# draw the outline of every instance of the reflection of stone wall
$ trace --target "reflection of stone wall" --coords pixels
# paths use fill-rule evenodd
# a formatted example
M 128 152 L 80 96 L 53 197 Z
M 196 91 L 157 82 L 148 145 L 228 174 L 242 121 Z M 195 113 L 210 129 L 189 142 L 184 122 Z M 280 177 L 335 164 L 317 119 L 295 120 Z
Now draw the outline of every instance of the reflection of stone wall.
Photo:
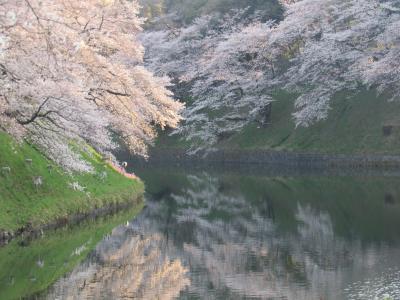
M 147 168 L 149 164 L 154 166 L 171 165 L 171 163 L 179 163 L 179 165 L 198 166 L 204 166 L 208 164 L 218 164 L 222 165 L 226 163 L 259 164 L 259 165 L 266 164 L 270 167 L 277 165 L 281 167 L 289 167 L 338 168 L 345 167 L 349 169 L 358 170 L 361 166 L 364 172 L 365 167 L 400 167 L 400 155 L 379 155 L 369 154 L 371 155 L 355 154 L 350 155 L 342 154 L 330 154 L 283 152 L 259 149 L 250 150 L 233 149 L 229 148 L 219 149 L 205 153 L 200 151 L 189 156 L 186 149 L 162 148 L 153 147 L 150 151 L 150 157 L 149 162 L 137 156 L 132 162 L 135 165 L 141 165 Z
M 163 252 L 163 236 L 155 234 L 144 237 L 134 233 L 125 228 L 118 228 L 112 235 L 101 243 L 97 248 L 92 259 L 75 269 L 69 276 L 58 281 L 48 294 L 48 299 L 174 299 L 189 283 L 187 272 L 179 259 L 171 260 Z

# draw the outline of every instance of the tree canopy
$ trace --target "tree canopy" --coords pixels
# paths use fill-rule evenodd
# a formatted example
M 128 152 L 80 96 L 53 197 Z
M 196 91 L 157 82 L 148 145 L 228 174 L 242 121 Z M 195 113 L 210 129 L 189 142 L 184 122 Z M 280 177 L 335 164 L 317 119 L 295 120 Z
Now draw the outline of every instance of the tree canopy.
M 142 20 L 138 16 L 139 5 L 136 1 L 118 0 L 90 0 L 86 1 L 70 0 L 3 0 L 0 6 L 0 128 L 17 138 L 25 138 L 39 147 L 52 159 L 68 169 L 79 170 L 91 170 L 89 166 L 81 159 L 78 151 L 71 149 L 82 144 L 89 144 L 104 153 L 114 149 L 113 133 L 117 133 L 131 151 L 146 156 L 146 146 L 156 135 L 156 126 L 164 127 L 176 127 L 181 118 L 179 114 L 183 106 L 172 98 L 172 93 L 165 87 L 169 85 L 168 77 L 156 77 L 142 66 L 142 62 L 144 50 L 136 35 L 141 31 Z
M 146 56 L 146 64 L 158 74 L 168 74 L 178 79 L 189 91 L 191 101 L 185 112 L 186 122 L 177 131 L 194 144 L 193 151 L 208 148 L 221 137 L 236 131 L 255 119 L 274 99 L 274 93 L 278 90 L 286 90 L 296 96 L 293 118 L 297 126 L 307 126 L 327 118 L 333 96 L 340 91 L 355 93 L 362 87 L 367 87 L 388 95 L 388 99 L 398 99 L 400 95 L 400 5 L 398 1 L 359 0 L 308 0 L 290 1 L 281 1 L 285 11 L 283 19 L 265 21 L 262 16 L 266 13 L 254 10 L 249 17 L 249 8 L 232 10 L 224 14 L 217 13 L 200 16 L 189 25 L 145 32 L 142 39 L 148 50 Z

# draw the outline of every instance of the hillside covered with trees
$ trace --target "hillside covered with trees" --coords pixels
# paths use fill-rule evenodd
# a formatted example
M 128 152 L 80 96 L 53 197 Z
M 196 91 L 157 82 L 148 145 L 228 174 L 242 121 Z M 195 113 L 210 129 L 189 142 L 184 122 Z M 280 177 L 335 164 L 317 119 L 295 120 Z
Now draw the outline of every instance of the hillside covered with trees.
M 188 1 L 144 2 L 146 11 L 155 6 L 163 9 L 149 20 L 141 39 L 146 47 L 145 64 L 158 75 L 168 75 L 173 78 L 175 95 L 187 103 L 183 125 L 172 133 L 175 137 L 162 139 L 161 145 L 188 149 L 193 153 L 204 150 L 227 148 L 252 148 L 339 153 L 398 153 L 399 124 L 396 118 L 400 108 L 399 103 L 400 7 L 398 1 L 345 1 L 337 0 L 327 1 L 309 0 L 276 2 L 278 1 Z

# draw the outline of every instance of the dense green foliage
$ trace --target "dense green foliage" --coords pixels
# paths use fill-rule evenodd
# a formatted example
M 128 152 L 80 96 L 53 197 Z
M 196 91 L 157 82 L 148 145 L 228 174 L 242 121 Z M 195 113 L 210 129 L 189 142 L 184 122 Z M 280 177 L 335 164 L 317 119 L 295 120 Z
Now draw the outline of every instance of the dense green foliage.
M 250 1 L 228 0 L 198 0 L 194 1 L 182 0 L 170 0 L 169 7 L 170 10 L 179 12 L 177 13 L 182 16 L 185 23 L 187 23 L 191 21 L 195 18 L 201 15 L 208 14 L 216 12 L 225 13 L 232 9 L 238 9 L 250 7 L 250 12 L 256 10 L 260 10 L 269 16 L 272 17 L 279 15 L 282 11 L 281 7 L 277 1 L 256 0 L 249 2 Z
M 20 240 L 15 240 L 10 244 L 0 249 L 0 299 L 20 299 L 37 293 L 45 290 L 60 277 L 73 269 L 79 263 L 86 258 L 88 254 L 106 234 L 110 233 L 113 228 L 131 219 L 141 211 L 143 203 L 122 213 L 96 220 L 95 222 L 89 221 L 69 229 L 64 229 L 46 233 L 44 237 L 30 242 L 28 247 L 20 245 Z
M 175 20 L 178 20 L 182 23 L 188 24 L 196 18 L 206 14 L 219 13 L 225 13 L 233 9 L 240 9 L 249 8 L 249 14 L 256 10 L 262 11 L 262 14 L 270 18 L 275 18 L 281 16 L 282 12 L 282 8 L 278 1 L 272 0 L 257 0 L 251 1 L 229 0 L 141 0 L 140 2 L 142 6 L 142 15 L 150 20 L 153 18 L 161 16 L 168 13 L 172 13 L 176 14 Z
M 67 174 L 49 161 L 38 151 L 27 143 L 19 144 L 15 143 L 8 135 L 0 132 L 0 230 L 15 230 L 29 224 L 36 226 L 48 223 L 56 219 L 83 212 L 87 212 L 97 207 L 129 201 L 137 199 L 143 192 L 144 186 L 142 182 L 126 178 L 114 170 L 93 151 L 92 156 L 84 158 L 95 166 L 96 174 Z M 76 191 L 70 186 L 75 182 L 86 188 L 84 192 Z M 36 187 L 33 181 L 38 176 L 42 177 L 43 184 Z M 98 174 L 106 173 L 103 179 Z M 9 172 L 2 168 L 9 168 Z M 31 160 L 30 164 L 25 160 Z

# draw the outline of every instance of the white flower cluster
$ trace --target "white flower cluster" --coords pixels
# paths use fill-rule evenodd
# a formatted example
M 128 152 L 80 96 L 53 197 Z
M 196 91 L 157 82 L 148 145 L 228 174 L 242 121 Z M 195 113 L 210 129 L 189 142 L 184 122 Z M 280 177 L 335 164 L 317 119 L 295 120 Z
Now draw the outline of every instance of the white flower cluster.
M 395 0 L 296 0 L 284 0 L 285 14 L 281 22 L 263 21 L 256 16 L 250 18 L 244 10 L 231 12 L 224 16 L 214 15 L 201 17 L 185 28 L 170 28 L 166 30 L 144 32 L 142 39 L 147 49 L 146 60 L 149 67 L 157 73 L 170 75 L 181 80 L 180 84 L 189 94 L 188 108 L 185 113 L 186 123 L 177 131 L 190 140 L 199 142 L 198 148 L 207 147 L 252 121 L 271 103 L 275 91 L 284 89 L 297 96 L 293 115 L 296 126 L 307 126 L 317 121 L 327 118 L 332 99 L 340 91 L 356 91 L 363 87 L 372 88 L 381 93 L 387 93 L 391 99 L 399 99 L 400 92 L 400 2 Z
M 164 87 L 170 83 L 166 78 L 158 78 L 141 66 L 143 53 L 143 48 L 136 38 L 137 33 L 141 30 L 141 20 L 138 16 L 138 2 L 121 0 L 109 1 L 92 0 L 86 1 L 40 0 L 4 0 L 0 6 L 0 128 L 17 138 L 26 139 L 38 146 L 52 159 L 68 170 L 87 171 L 91 169 L 77 153 L 85 149 L 74 149 L 76 145 L 89 144 L 102 153 L 116 148 L 110 132 L 120 135 L 125 143 L 132 151 L 146 156 L 146 146 L 156 135 L 156 126 L 165 127 L 176 127 L 180 119 L 179 113 L 183 105 L 171 98 L 171 93 Z

